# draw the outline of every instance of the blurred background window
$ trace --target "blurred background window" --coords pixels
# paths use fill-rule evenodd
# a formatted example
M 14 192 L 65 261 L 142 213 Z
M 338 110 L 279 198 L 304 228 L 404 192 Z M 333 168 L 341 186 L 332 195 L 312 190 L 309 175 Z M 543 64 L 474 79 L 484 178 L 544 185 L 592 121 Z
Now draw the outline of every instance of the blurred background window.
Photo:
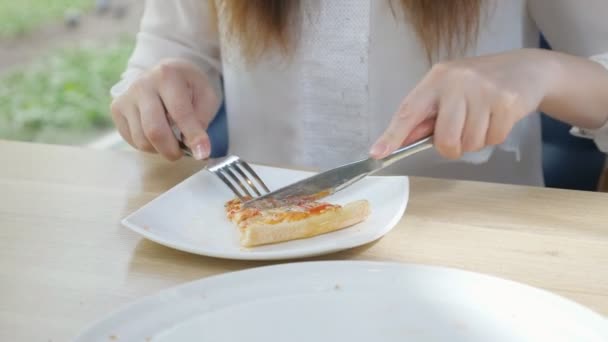
M 67 144 L 90 144 L 110 136 L 113 144 L 118 144 L 109 113 L 109 88 L 118 80 L 132 50 L 144 2 L 136 0 L 19 0 L 15 1 L 0 1 L 0 139 Z
M 4 1 L 0 3 L 0 139 L 4 139 L 59 144 L 85 145 L 97 148 L 130 148 L 114 129 L 109 112 L 110 97 L 109 90 L 119 79 L 134 46 L 134 39 L 144 7 L 144 0 L 28 0 Z M 223 105 L 209 128 L 212 144 L 212 158 L 225 155 L 228 147 L 225 109 Z

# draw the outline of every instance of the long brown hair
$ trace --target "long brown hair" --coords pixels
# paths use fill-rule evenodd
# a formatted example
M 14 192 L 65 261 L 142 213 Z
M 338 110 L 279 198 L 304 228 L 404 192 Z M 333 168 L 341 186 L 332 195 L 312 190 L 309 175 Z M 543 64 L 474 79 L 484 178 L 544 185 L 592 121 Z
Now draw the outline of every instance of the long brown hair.
M 295 31 L 299 18 L 300 0 L 219 0 L 217 8 L 214 0 L 210 0 L 214 10 L 220 10 L 222 15 L 227 21 L 227 34 L 229 39 L 238 44 L 242 54 L 249 62 L 254 61 L 267 49 L 275 47 L 285 54 L 289 54 L 293 50 Z M 462 53 L 473 44 L 478 33 L 482 0 L 398 0 L 400 6 L 409 22 L 417 33 L 418 37 L 426 52 L 429 62 L 441 52 L 445 51 L 449 56 L 455 53 Z M 386 0 L 391 2 L 391 10 L 393 0 Z

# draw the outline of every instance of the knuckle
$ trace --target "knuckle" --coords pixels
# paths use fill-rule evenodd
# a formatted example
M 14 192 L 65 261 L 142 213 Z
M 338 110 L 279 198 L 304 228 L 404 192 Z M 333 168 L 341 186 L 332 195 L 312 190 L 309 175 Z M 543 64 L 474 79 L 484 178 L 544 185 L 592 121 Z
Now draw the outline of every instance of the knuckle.
M 500 95 L 500 103 L 506 108 L 508 108 L 514 105 L 519 102 L 519 97 L 516 93 L 509 91 L 503 91 Z
M 169 79 L 173 77 L 177 74 L 179 70 L 181 65 L 179 61 L 175 59 L 164 59 L 156 66 L 155 71 L 158 75 L 161 80 L 165 80 Z
M 138 77 L 134 83 L 135 84 L 137 85 L 136 89 L 140 91 L 147 90 L 151 89 L 154 85 L 154 80 L 153 76 L 149 73 L 145 73 Z
M 433 65 L 431 69 L 431 73 L 436 75 L 443 74 L 449 71 L 451 68 L 450 64 L 447 62 L 438 62 Z
M 167 133 L 165 128 L 157 123 L 151 123 L 147 124 L 144 124 L 144 127 L 143 127 L 146 137 L 152 141 L 157 142 L 163 140 L 167 137 Z
M 480 86 L 480 89 L 485 89 L 483 90 L 491 89 L 491 83 L 486 80 L 479 72 L 479 71 L 473 68 L 469 67 L 461 67 L 454 70 L 454 74 L 457 79 L 461 82 L 469 84 L 476 84 Z
M 129 87 L 128 91 L 129 95 L 134 96 L 132 97 L 136 98 L 140 96 L 144 93 L 146 86 L 147 82 L 147 78 L 143 77 L 141 77 L 134 81 L 133 84 Z
M 497 84 L 483 76 L 479 76 L 478 78 L 473 81 L 478 84 L 479 90 L 480 95 L 484 98 L 491 101 L 492 99 L 496 97 L 496 94 L 501 94 L 502 92 Z
M 526 113 L 526 107 L 522 98 L 519 94 L 509 91 L 503 91 L 500 97 L 499 103 L 499 107 L 505 112 L 509 112 L 517 117 L 523 117 Z
M 394 117 L 393 122 L 394 125 L 398 125 L 404 127 L 416 120 L 418 115 L 422 111 L 418 111 L 416 104 L 410 104 L 406 104 L 402 105 L 398 112 Z

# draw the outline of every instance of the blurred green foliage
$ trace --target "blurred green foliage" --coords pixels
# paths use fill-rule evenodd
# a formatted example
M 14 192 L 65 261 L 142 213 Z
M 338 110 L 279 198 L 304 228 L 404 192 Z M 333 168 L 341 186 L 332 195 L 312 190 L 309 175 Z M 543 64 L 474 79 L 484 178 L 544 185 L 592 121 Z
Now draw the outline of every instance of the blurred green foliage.
M 109 105 L 110 101 L 109 88 L 118 80 L 133 47 L 133 40 L 123 38 L 114 44 L 106 45 L 86 45 L 54 51 L 38 61 L 7 74 L 0 78 L 0 138 L 27 141 L 35 141 L 51 143 L 80 143 L 89 140 L 95 135 L 111 127 L 111 119 L 109 113 Z
M 80 10 L 84 11 L 92 8 L 95 4 L 93 0 L 2 0 L 0 3 L 0 38 L 11 37 L 28 32 L 44 24 L 63 17 L 68 9 Z

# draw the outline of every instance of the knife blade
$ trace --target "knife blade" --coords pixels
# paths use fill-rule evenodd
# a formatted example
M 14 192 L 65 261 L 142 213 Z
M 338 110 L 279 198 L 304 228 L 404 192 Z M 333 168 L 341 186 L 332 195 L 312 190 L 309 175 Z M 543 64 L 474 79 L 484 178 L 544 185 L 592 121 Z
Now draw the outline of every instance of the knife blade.
M 342 190 L 359 181 L 369 175 L 379 171 L 399 160 L 432 147 L 433 136 L 430 136 L 399 149 L 383 159 L 378 159 L 369 158 L 344 165 L 338 167 L 315 175 L 243 203 L 243 207 L 248 208 L 268 209 L 275 208 L 303 201 L 312 201 L 321 199 Z

